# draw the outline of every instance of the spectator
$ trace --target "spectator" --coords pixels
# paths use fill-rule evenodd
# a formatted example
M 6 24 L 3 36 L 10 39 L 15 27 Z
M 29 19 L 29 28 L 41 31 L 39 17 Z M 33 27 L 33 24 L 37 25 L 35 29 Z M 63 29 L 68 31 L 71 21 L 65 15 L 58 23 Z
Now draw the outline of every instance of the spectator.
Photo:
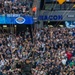
M 42 28 L 44 29 L 39 29 L 34 31 L 33 33 L 34 43 L 30 42 L 32 41 L 30 37 L 30 33 L 29 31 L 25 32 L 24 32 L 18 36 L 13 35 L 9 34 L 8 35 L 4 34 L 0 34 L 0 69 L 2 72 L 3 73 L 8 75 L 8 73 L 15 75 L 17 75 L 18 73 L 18 75 L 22 73 L 23 75 L 23 70 L 20 64 L 23 63 L 24 65 L 24 61 L 27 59 L 29 59 L 32 63 L 31 72 L 32 70 L 32 75 L 53 75 L 51 74 L 56 75 L 54 74 L 60 75 L 64 75 L 69 74 L 67 75 L 71 74 L 71 75 L 75 73 L 75 54 L 74 56 L 75 50 L 75 43 L 74 45 L 75 39 L 74 39 L 75 37 L 71 34 L 70 33 L 70 32 L 74 32 L 74 29 L 60 28 L 56 29 L 58 28 L 51 28 L 53 29 L 47 28 Z M 22 66 L 26 68 L 23 64 Z
M 0 14 L 12 14 L 10 13 L 19 14 L 26 14 L 27 13 L 28 15 L 30 8 L 31 10 L 32 6 L 33 0 L 21 0 L 23 1 L 19 0 L 4 0 L 0 1 Z

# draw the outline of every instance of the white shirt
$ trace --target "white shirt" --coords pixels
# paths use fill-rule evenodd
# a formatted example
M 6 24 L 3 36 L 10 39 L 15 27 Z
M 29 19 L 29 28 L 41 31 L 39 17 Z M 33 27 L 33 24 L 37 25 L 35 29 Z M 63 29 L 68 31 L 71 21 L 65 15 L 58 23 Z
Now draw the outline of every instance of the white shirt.
M 0 63 L 3 67 L 5 65 L 5 61 L 3 60 L 2 59 Z
M 66 65 L 67 59 L 62 59 L 62 64 L 65 65 Z

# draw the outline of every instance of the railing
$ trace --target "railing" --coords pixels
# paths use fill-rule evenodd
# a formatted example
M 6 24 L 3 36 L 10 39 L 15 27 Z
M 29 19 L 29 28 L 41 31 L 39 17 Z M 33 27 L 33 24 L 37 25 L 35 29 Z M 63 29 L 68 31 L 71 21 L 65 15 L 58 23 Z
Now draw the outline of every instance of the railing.
M 48 2 L 50 3 L 45 3 L 44 5 L 44 9 L 42 10 L 48 10 L 52 11 L 61 10 L 75 10 L 75 2 L 66 2 L 60 5 L 58 2 Z

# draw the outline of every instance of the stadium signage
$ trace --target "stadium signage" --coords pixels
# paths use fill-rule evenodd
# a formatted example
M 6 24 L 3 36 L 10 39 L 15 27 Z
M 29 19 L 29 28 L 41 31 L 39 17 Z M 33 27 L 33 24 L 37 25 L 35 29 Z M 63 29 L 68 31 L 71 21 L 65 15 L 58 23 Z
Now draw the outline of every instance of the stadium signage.
M 34 23 L 33 17 L 28 15 L 24 15 L 16 14 L 5 14 L 7 15 L 3 14 L 1 15 L 0 16 L 0 24 L 16 24 L 17 25 L 18 24 L 31 25 Z
M 75 28 L 75 21 L 65 21 L 66 27 L 69 28 Z
M 63 20 L 63 16 L 61 15 L 48 15 L 50 16 L 46 15 L 40 15 L 39 17 L 38 15 L 38 20 L 52 20 L 50 21 L 54 20 L 53 21 L 59 20 Z

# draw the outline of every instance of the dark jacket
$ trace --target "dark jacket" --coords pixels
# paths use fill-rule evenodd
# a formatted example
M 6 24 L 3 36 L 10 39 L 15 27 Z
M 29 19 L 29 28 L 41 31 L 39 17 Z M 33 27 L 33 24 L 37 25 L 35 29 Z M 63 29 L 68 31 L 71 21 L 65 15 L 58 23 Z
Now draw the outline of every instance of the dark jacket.
M 24 72 L 31 72 L 32 64 L 31 63 L 27 64 L 28 63 L 22 63 L 21 71 L 22 70 Z

